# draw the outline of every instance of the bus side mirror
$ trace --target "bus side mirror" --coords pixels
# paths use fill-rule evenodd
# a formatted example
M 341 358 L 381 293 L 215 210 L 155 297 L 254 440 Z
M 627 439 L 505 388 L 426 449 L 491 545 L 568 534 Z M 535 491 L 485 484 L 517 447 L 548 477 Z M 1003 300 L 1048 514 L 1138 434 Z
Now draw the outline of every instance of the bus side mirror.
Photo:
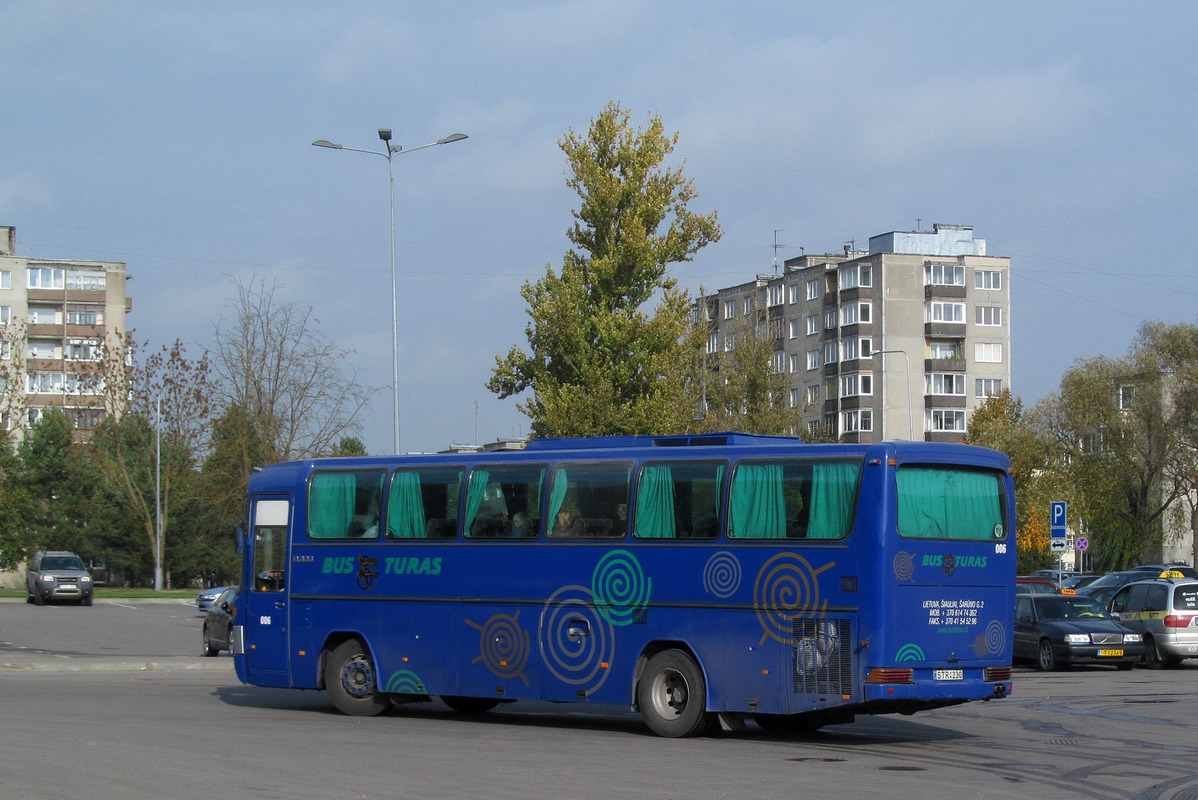
M 235 531 L 236 545 L 236 551 L 240 556 L 244 551 L 245 532 L 243 526 L 238 526 Z

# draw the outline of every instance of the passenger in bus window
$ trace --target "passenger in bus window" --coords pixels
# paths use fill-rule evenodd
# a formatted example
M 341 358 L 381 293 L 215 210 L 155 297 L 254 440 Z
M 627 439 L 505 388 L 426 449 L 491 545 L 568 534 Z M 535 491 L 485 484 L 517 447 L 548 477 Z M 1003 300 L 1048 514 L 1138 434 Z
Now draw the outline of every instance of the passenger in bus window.
M 569 508 L 563 507 L 556 516 L 553 531 L 553 535 L 565 535 L 572 532 L 573 516 Z
M 525 538 L 531 535 L 531 527 L 529 524 L 528 515 L 521 511 L 514 514 L 511 521 L 512 525 L 510 536 L 514 538 Z

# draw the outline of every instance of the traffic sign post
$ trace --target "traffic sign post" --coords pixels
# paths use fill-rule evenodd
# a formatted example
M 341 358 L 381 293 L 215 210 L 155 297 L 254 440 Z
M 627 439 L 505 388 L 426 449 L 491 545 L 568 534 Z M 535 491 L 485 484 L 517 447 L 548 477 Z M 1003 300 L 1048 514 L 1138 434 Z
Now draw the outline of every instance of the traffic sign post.
M 1050 552 L 1059 553 L 1065 552 L 1067 548 L 1067 507 L 1065 501 L 1051 501 L 1050 506 Z

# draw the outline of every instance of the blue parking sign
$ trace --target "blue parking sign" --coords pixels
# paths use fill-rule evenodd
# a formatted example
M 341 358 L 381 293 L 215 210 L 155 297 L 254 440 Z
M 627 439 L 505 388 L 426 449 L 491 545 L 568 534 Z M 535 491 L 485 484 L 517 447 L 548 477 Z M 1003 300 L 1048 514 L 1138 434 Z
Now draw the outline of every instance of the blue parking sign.
M 1051 501 L 1050 506 L 1050 552 L 1062 552 L 1066 549 L 1067 531 L 1067 507 L 1065 501 Z

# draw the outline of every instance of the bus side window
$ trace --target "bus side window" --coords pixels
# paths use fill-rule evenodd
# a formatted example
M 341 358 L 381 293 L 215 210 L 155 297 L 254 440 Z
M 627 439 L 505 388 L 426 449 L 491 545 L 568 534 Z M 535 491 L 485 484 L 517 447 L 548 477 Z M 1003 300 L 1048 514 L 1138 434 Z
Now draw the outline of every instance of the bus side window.
M 473 467 L 467 480 L 464 522 L 464 536 L 468 539 L 479 539 L 516 541 L 537 538 L 539 534 L 539 519 L 546 467 L 542 464 L 486 464 Z
M 308 536 L 313 539 L 378 539 L 383 485 L 385 470 L 369 469 L 365 470 L 320 470 L 312 473 L 308 493 Z
M 685 461 L 647 462 L 638 475 L 634 520 L 634 536 L 639 539 L 711 539 L 717 537 L 719 532 L 720 489 L 725 468 L 724 462 L 714 461 L 691 462 Z
M 456 537 L 459 498 L 463 469 L 455 467 L 419 469 L 399 469 L 392 474 L 387 497 L 387 512 L 386 535 L 388 539 L 446 539 Z
M 554 469 L 550 484 L 549 505 L 547 517 L 551 524 L 549 535 L 555 537 L 624 538 L 628 529 L 628 507 L 632 470 L 631 463 L 568 463 Z

